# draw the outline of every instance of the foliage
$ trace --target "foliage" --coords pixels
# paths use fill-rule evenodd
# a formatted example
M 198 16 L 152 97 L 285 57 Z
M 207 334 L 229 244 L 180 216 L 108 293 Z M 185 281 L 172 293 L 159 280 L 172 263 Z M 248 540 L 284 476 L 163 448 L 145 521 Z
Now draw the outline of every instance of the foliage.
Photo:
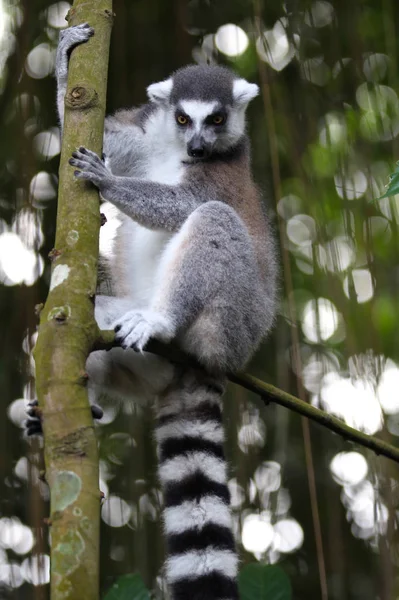
M 291 600 L 292 596 L 290 583 L 288 577 L 279 566 L 266 565 L 258 563 L 252 563 L 247 565 L 240 571 L 239 578 L 239 584 L 240 600 Z M 103 600 L 150 600 L 150 594 L 139 574 L 128 574 L 118 578 L 104 597 Z
M 385 198 L 393 196 L 399 193 L 399 161 L 395 164 L 397 165 L 395 171 L 389 177 L 389 183 L 386 192 L 379 198 Z
M 150 600 L 150 594 L 139 574 L 128 574 L 120 577 L 116 581 L 105 595 L 103 600 Z
M 280 566 L 266 565 L 258 563 L 253 563 L 245 566 L 241 571 L 239 577 L 239 590 L 241 600 L 292 600 L 291 587 L 289 579 Z

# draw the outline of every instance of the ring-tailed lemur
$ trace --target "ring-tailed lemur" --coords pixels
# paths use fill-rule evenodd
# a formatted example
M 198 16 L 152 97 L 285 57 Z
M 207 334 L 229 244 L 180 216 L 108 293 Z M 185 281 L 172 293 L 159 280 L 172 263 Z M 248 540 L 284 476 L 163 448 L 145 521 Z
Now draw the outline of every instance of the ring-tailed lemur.
M 87 367 L 92 394 L 105 388 L 125 397 L 156 397 L 159 474 L 164 500 L 164 521 L 167 545 L 166 576 L 173 600 L 231 600 L 237 598 L 237 557 L 233 538 L 223 441 L 221 398 L 227 372 L 241 369 L 271 326 L 275 311 L 276 269 L 275 249 L 258 191 L 251 177 L 248 139 L 245 133 L 245 112 L 249 101 L 258 94 L 258 88 L 221 66 L 188 66 L 177 71 L 167 80 L 148 86 L 149 103 L 140 108 L 122 111 L 106 119 L 104 142 L 106 164 L 93 152 L 81 146 L 70 160 L 77 178 L 95 184 L 102 197 L 118 209 L 121 222 L 114 241 L 114 249 L 107 261 L 114 296 L 97 296 L 95 314 L 101 328 L 114 327 L 120 348 L 90 354 Z M 62 126 L 69 54 L 74 45 L 87 41 L 94 31 L 86 24 L 62 31 L 57 55 L 58 109 Z M 143 352 L 149 339 L 176 340 L 184 350 L 195 356 L 202 367 L 179 367 Z

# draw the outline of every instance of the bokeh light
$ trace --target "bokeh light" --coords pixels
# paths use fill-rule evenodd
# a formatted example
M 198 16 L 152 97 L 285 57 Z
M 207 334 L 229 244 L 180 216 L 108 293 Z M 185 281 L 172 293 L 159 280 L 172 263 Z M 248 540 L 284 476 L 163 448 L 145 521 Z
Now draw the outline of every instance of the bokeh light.
M 227 24 L 220 27 L 217 31 L 215 37 L 215 44 L 219 51 L 230 57 L 235 57 L 244 53 L 248 46 L 249 42 L 248 37 L 244 30 L 238 26 L 233 24 Z
M 382 8 L 370 0 L 339 3 L 317 0 L 295 3 L 218 3 L 193 1 L 176 13 L 159 1 L 140 7 L 140 26 L 151 27 L 151 35 L 129 35 L 137 23 L 137 5 L 125 1 L 117 11 L 110 69 L 109 109 L 142 102 L 147 84 L 166 77 L 184 61 L 231 65 L 238 75 L 259 84 L 261 92 L 247 113 L 254 176 L 268 204 L 280 254 L 280 310 L 274 331 L 248 368 L 251 373 L 293 394 L 303 389 L 305 400 L 355 428 L 396 445 L 399 434 L 399 350 L 397 340 L 398 304 L 397 300 L 399 195 L 381 199 L 398 158 L 399 108 L 395 27 L 399 12 L 393 1 Z M 3 314 L 0 330 L 6 345 L 1 364 L 5 446 L 0 504 L 0 596 L 13 598 L 47 594 L 47 589 L 28 589 L 49 584 L 49 530 L 43 526 L 50 492 L 43 478 L 42 439 L 25 442 L 23 432 L 28 400 L 35 398 L 32 350 L 36 339 L 34 306 L 44 301 L 51 267 L 45 255 L 53 245 L 60 138 L 55 110 L 54 67 L 59 30 L 69 25 L 65 18 L 72 2 L 44 2 L 36 12 L 36 0 L 28 5 L 38 19 L 27 19 L 22 3 L 0 1 L 0 100 L 3 138 L 0 186 L 0 291 Z M 230 386 L 224 404 L 234 534 L 241 553 L 240 566 L 251 560 L 267 565 L 279 563 L 292 581 L 293 596 L 319 596 L 318 556 L 314 539 L 312 506 L 309 500 L 303 438 L 298 417 L 280 406 L 264 406 L 258 398 Z M 382 581 L 387 573 L 394 580 L 398 553 L 395 538 L 399 516 L 398 476 L 386 460 L 324 429 L 310 427 L 329 597 L 368 600 L 385 596 Z M 154 411 L 136 406 L 130 398 L 116 401 L 106 393 L 101 399 L 104 416 L 95 426 L 100 452 L 101 527 L 104 532 L 101 550 L 108 581 L 123 573 L 143 570 L 153 597 L 167 598 L 163 569 L 161 500 L 152 435 Z M 103 202 L 100 209 L 108 221 L 101 229 L 100 250 L 107 268 L 123 218 L 111 204 Z

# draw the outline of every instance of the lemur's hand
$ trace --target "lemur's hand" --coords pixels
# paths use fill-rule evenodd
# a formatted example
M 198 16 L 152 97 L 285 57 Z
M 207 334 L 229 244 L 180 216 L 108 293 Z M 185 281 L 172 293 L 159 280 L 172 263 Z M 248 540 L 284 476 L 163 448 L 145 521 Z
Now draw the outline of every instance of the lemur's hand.
M 94 30 L 88 23 L 84 23 L 76 26 L 69 27 L 60 31 L 60 40 L 62 40 L 64 46 L 68 47 L 70 49 L 75 46 L 85 42 L 94 35 Z
M 72 153 L 72 157 L 69 161 L 70 165 L 79 169 L 74 172 L 75 177 L 89 181 L 98 187 L 101 192 L 107 185 L 112 180 L 113 176 L 111 172 L 97 154 L 81 146 L 78 150 Z
M 94 30 L 87 22 L 76 26 L 66 28 L 60 32 L 60 38 L 57 53 L 57 76 L 62 78 L 67 76 L 69 55 L 74 47 L 88 41 L 94 34 Z

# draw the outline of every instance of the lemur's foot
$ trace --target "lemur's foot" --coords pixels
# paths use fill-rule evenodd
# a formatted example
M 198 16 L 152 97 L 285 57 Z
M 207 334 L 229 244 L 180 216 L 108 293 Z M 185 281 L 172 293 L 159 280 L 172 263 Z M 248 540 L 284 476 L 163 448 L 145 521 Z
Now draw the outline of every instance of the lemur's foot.
M 150 338 L 155 338 L 165 342 L 169 341 L 173 338 L 175 333 L 173 323 L 157 312 L 131 310 L 117 320 L 114 324 L 115 336 L 116 341 L 124 348 L 131 348 L 141 352 L 143 351 Z
M 70 165 L 81 170 L 75 171 L 74 174 L 78 179 L 84 179 L 90 181 L 100 189 L 104 188 L 109 181 L 113 178 L 112 174 L 101 159 L 97 154 L 81 146 L 79 149 L 72 153 L 72 157 L 69 161 Z
M 37 435 L 43 435 L 42 426 L 41 411 L 39 408 L 37 399 L 28 403 L 28 407 L 27 413 L 28 417 L 24 424 L 25 430 L 28 436 Z
M 36 399 L 29 402 L 28 407 L 27 413 L 28 417 L 25 423 L 25 429 L 27 436 L 32 436 L 37 435 L 41 436 L 43 434 L 42 423 L 42 414 L 40 409 L 38 405 L 38 401 Z M 101 419 L 103 415 L 103 410 L 97 405 L 91 405 L 91 411 L 93 419 Z

